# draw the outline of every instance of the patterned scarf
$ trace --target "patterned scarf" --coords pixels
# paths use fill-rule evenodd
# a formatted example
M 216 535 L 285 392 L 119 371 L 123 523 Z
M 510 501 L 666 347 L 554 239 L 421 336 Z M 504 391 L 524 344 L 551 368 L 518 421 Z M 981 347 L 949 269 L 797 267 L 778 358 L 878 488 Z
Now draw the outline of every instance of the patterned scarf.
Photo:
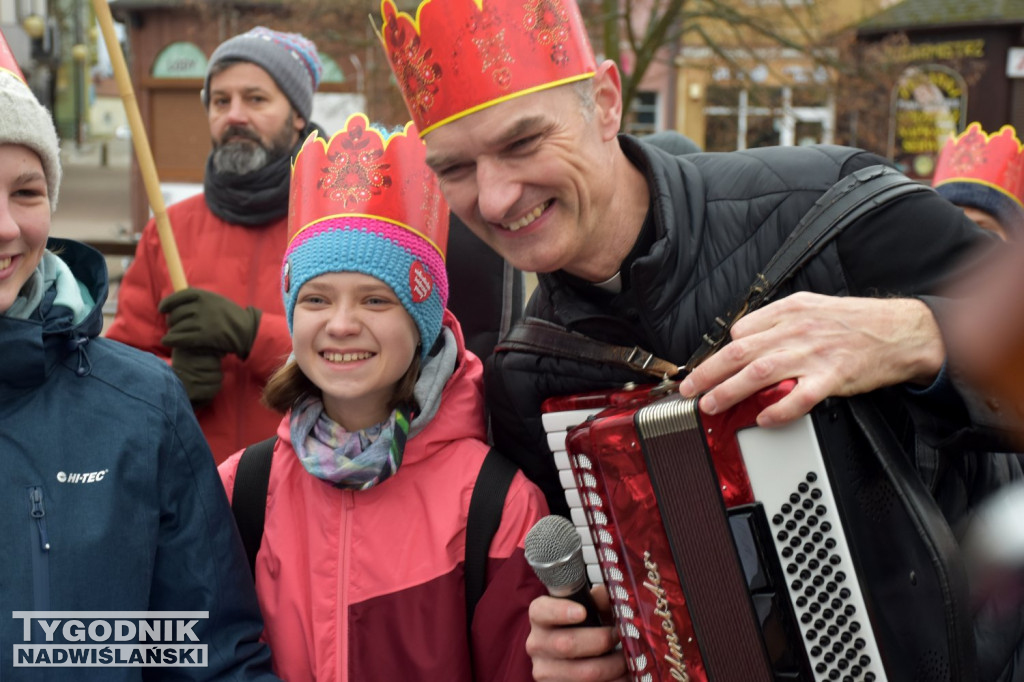
M 354 433 L 347 431 L 328 416 L 320 398 L 308 397 L 293 407 L 291 418 L 291 440 L 296 453 L 304 467 L 312 475 L 342 489 L 363 490 L 379 484 L 395 473 L 401 464 L 412 415 L 408 409 L 397 408 L 386 421 Z

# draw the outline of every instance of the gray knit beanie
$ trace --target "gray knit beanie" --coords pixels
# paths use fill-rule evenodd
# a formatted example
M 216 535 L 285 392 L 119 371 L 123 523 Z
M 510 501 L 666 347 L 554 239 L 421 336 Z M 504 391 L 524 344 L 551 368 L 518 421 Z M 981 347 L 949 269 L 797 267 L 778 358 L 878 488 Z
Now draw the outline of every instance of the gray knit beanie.
M 60 152 L 57 134 L 50 115 L 25 83 L 10 71 L 0 68 L 0 144 L 22 145 L 34 151 L 40 158 L 46 179 L 51 211 L 56 209 L 61 176 Z
M 238 60 L 252 63 L 262 68 L 270 75 L 301 117 L 308 123 L 311 115 L 313 94 L 319 86 L 322 74 L 322 66 L 315 45 L 301 34 L 279 32 L 260 26 L 225 41 L 211 55 L 201 96 L 204 106 L 209 106 L 210 70 L 221 60 Z

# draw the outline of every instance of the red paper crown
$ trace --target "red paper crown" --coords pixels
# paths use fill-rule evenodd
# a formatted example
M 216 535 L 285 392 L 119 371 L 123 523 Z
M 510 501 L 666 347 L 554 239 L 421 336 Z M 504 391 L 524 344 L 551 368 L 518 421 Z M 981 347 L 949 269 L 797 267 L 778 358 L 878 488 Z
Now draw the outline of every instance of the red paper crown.
M 446 253 L 449 222 L 448 208 L 441 194 L 437 179 L 425 163 L 425 147 L 412 122 L 407 123 L 403 131 L 388 137 L 370 125 L 366 115 L 359 113 L 350 116 L 343 128 L 326 141 L 316 132 L 307 138 L 293 161 L 289 208 L 289 238 L 292 242 L 297 235 L 317 224 L 333 218 L 357 217 L 383 221 L 408 230 L 426 241 L 444 258 Z
M 26 81 L 2 32 L 0 30 L 0 72 L 9 72 L 25 84 Z
M 397 10 L 393 0 L 381 0 L 382 24 L 381 37 L 389 60 L 410 112 L 422 136 L 437 127 L 484 108 L 521 95 L 591 77 L 597 68 L 576 0 L 426 0 L 418 7 L 415 18 Z
M 953 182 L 966 182 L 985 185 L 1007 195 L 1020 205 L 1024 194 L 1024 148 L 1013 127 L 1005 124 L 996 134 L 986 135 L 978 123 L 974 122 L 958 137 L 951 136 L 940 152 L 932 182 L 934 187 Z

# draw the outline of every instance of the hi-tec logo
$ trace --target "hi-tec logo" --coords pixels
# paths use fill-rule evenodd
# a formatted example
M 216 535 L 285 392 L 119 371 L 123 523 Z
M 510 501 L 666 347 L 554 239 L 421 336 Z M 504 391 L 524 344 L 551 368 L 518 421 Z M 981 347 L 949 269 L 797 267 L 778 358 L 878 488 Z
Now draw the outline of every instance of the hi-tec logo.
M 56 476 L 58 482 L 63 483 L 95 483 L 103 480 L 109 469 L 105 469 L 99 471 L 84 473 L 67 473 L 63 471 L 59 471 Z
M 209 618 L 208 611 L 182 612 L 155 611 L 151 612 L 132 611 L 106 612 L 12 611 L 13 619 L 22 621 L 22 642 L 13 644 L 14 667 L 206 667 L 208 663 L 208 644 L 201 644 L 194 630 L 199 622 Z

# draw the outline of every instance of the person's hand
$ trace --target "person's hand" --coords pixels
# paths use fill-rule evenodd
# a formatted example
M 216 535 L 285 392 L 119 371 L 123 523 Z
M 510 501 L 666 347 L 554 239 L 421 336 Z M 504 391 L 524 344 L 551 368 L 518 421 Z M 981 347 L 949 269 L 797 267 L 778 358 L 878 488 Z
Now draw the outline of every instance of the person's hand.
M 221 389 L 223 377 L 221 366 L 222 355 L 214 351 L 197 349 L 173 348 L 171 357 L 173 370 L 183 384 L 189 399 L 194 409 L 198 409 L 207 405 L 214 399 Z
M 261 315 L 260 311 L 253 307 L 243 308 L 219 294 L 196 288 L 187 288 L 167 296 L 159 303 L 158 310 L 167 315 L 168 332 L 160 342 L 172 348 L 209 349 L 225 353 L 232 353 L 243 359 L 247 357 L 254 343 Z
M 945 358 L 945 347 L 936 321 L 925 303 L 915 299 L 883 299 L 827 296 L 801 292 L 772 303 L 739 319 L 731 329 L 732 341 L 697 367 L 679 386 L 683 397 L 694 397 L 705 392 L 699 403 L 701 410 L 710 415 L 725 410 L 759 390 L 791 377 L 798 381 L 791 393 L 759 414 L 756 422 L 762 427 L 777 426 L 801 417 L 827 397 L 846 397 L 905 382 L 927 385 L 937 374 Z
M 586 615 L 584 607 L 569 599 L 541 596 L 532 602 L 529 609 L 531 631 L 526 643 L 527 652 L 532 659 L 534 679 L 538 682 L 628 682 L 626 662 L 622 652 L 614 648 L 619 641 L 614 627 L 571 627 L 583 621 Z M 602 586 L 597 586 L 591 591 L 599 609 L 607 615 L 610 611 L 607 590 Z

